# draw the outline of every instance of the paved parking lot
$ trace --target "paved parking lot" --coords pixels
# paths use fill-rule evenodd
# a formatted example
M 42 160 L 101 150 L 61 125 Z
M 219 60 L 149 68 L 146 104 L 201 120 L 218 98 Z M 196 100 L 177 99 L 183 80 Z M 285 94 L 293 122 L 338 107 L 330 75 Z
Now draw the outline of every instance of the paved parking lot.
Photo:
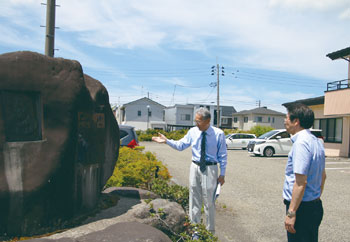
M 255 242 L 276 242 L 287 241 L 283 223 L 285 210 L 282 200 L 282 192 L 286 156 L 269 158 L 252 156 L 243 150 L 228 150 L 228 165 L 226 173 L 226 183 L 222 188 L 222 192 L 217 202 L 216 233 L 221 241 L 232 241 L 239 242 L 244 241 Z M 350 242 L 350 237 L 348 233 L 350 226 L 349 220 L 350 214 L 350 159 L 326 158 L 327 179 L 324 192 L 322 197 L 325 213 L 320 229 L 320 242 L 334 241 L 339 242 Z M 146 151 L 154 152 L 160 161 L 166 164 L 175 182 L 184 186 L 188 186 L 188 178 L 191 159 L 191 149 L 180 152 L 173 149 L 166 145 L 149 142 L 142 142 L 141 145 L 145 146 Z

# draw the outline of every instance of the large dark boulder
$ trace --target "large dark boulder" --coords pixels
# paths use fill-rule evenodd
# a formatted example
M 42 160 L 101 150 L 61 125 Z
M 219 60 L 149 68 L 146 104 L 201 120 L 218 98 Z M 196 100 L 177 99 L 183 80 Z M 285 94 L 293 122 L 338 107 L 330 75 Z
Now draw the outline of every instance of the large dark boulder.
M 84 74 L 81 65 L 76 61 L 48 57 L 34 52 L 15 52 L 0 55 L 0 233 L 11 235 L 29 235 L 45 232 L 47 227 L 56 225 L 82 211 L 94 208 L 104 185 L 113 172 L 119 149 L 119 129 L 110 107 L 108 93 L 104 86 L 98 81 Z

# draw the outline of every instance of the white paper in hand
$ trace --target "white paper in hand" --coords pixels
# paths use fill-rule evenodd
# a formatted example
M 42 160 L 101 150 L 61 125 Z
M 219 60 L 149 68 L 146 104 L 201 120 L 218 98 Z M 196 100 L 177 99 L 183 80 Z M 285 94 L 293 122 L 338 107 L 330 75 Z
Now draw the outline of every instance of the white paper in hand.
M 222 184 L 218 183 L 215 194 L 215 196 L 214 200 L 216 200 L 220 194 L 221 186 L 221 185 Z

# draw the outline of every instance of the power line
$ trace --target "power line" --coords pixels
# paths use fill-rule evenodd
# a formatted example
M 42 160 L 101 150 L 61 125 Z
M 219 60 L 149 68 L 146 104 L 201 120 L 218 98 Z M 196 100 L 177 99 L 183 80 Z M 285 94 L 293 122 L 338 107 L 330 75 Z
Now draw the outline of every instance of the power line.
M 317 87 L 321 88 L 323 86 L 320 84 L 309 84 L 305 83 L 291 82 L 278 81 L 276 80 L 262 79 L 263 82 L 274 83 L 274 84 L 278 84 L 286 86 L 294 85 L 293 86 L 297 85 L 300 86 L 313 88 Z M 255 78 L 250 76 L 238 76 L 238 78 L 244 80 L 248 80 L 259 81 L 259 78 Z

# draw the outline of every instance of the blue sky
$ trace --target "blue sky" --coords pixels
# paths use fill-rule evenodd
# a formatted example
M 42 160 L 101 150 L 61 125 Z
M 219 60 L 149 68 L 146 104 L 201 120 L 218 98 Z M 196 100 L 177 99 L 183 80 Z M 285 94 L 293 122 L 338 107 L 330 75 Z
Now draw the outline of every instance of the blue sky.
M 189 103 L 199 103 L 216 104 L 216 88 L 210 87 L 210 83 L 216 82 L 216 75 L 211 76 L 211 66 L 218 64 L 225 69 L 225 76 L 220 76 L 220 104 L 234 106 L 238 111 L 255 108 L 259 99 L 262 105 L 278 111 L 285 112 L 281 104 L 299 99 L 315 97 L 323 95 L 328 82 L 347 78 L 347 62 L 341 60 L 331 61 L 325 54 L 350 46 L 350 0 L 175 0 L 98 0 L 56 0 L 56 4 L 61 5 L 56 10 L 56 29 L 55 56 L 80 61 L 85 73 L 102 82 L 108 90 L 111 104 L 122 104 L 147 96 L 166 106 Z M 47 0 L 0 0 L 0 54 L 13 51 L 26 50 L 44 53 L 45 39 L 45 28 L 39 27 L 46 24 L 46 6 L 39 4 Z

